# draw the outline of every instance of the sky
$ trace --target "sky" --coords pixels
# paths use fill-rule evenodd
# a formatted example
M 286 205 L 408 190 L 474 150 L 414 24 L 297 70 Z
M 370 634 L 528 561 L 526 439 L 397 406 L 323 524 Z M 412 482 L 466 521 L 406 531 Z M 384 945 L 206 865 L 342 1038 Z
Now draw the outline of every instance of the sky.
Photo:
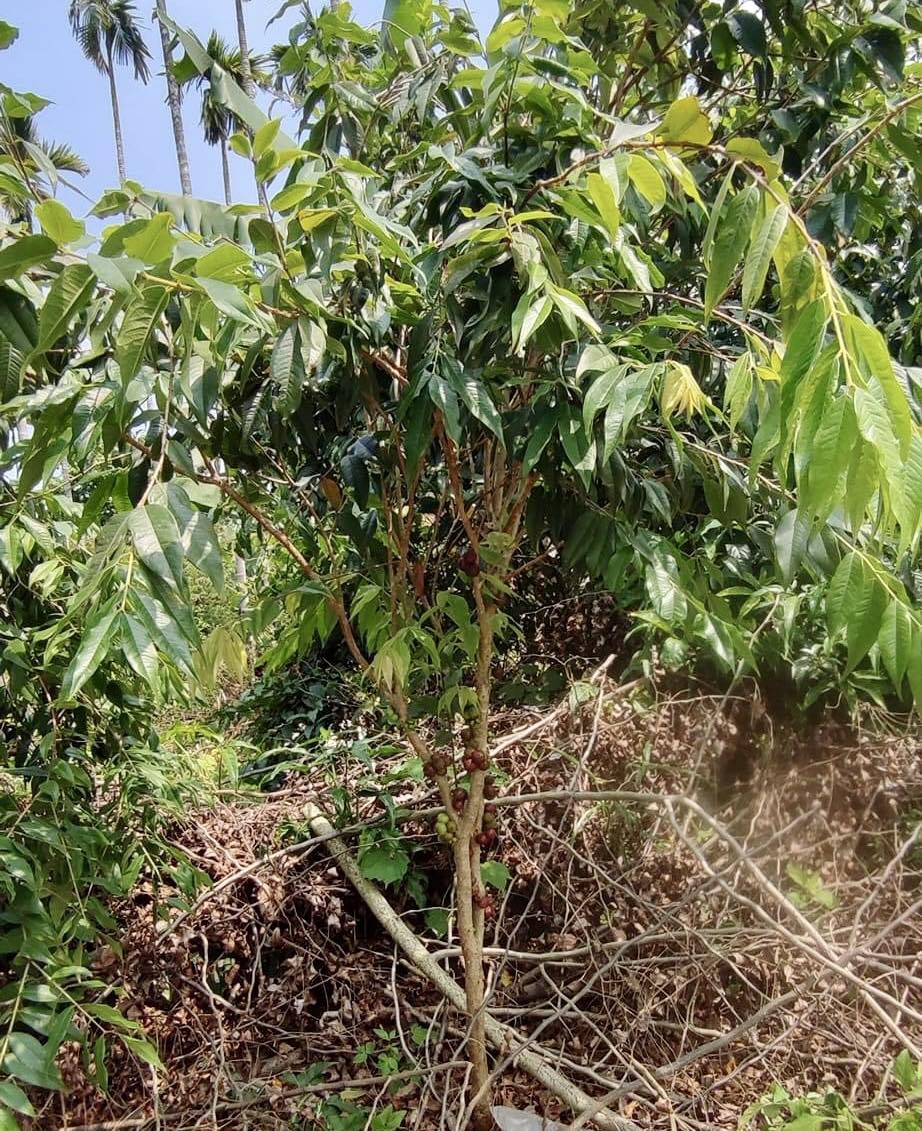
M 0 55 L 0 81 L 18 91 L 31 91 L 53 101 L 36 120 L 41 134 L 51 140 L 66 142 L 91 166 L 87 178 L 70 177 L 89 200 L 61 187 L 60 197 L 75 214 L 84 215 L 104 190 L 118 184 L 107 78 L 82 57 L 67 21 L 67 0 L 0 0 L 0 16 L 21 30 L 16 42 Z M 137 83 L 129 69 L 119 68 L 117 76 L 128 176 L 155 190 L 179 192 L 179 182 L 163 69 L 159 32 L 150 17 L 155 0 L 137 0 L 136 6 L 153 61 L 150 84 Z M 193 90 L 184 100 L 183 113 L 194 196 L 223 201 L 219 151 L 205 144 L 200 134 L 198 97 Z M 234 0 L 168 0 L 168 13 L 177 22 L 192 29 L 203 42 L 214 28 L 229 42 L 236 43 Z M 249 0 L 245 7 L 250 48 L 258 52 L 287 39 L 287 28 L 296 18 L 295 9 L 270 26 L 266 26 L 281 6 L 281 0 Z M 249 163 L 231 155 L 235 199 L 245 201 L 255 196 Z M 381 0 L 353 0 L 353 17 L 365 25 L 381 19 Z M 496 7 L 494 0 L 475 0 L 470 7 L 480 27 L 489 30 Z

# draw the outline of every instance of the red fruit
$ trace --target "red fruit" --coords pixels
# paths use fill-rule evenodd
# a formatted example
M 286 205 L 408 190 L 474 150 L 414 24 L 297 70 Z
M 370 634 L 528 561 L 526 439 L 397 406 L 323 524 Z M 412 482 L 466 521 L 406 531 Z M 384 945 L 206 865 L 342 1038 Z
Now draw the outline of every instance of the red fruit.
M 485 830 L 476 834 L 475 841 L 481 847 L 487 847 L 491 842 L 489 834 L 489 831 Z
M 432 781 L 438 776 L 433 761 L 430 760 L 425 763 L 423 767 L 423 772 L 424 776 L 427 780 Z
M 479 558 L 472 546 L 469 546 L 461 556 L 458 564 L 460 570 L 472 578 L 479 575 L 481 568 Z
M 461 813 L 463 810 L 467 801 L 467 794 L 465 790 L 461 789 L 458 789 L 452 792 L 452 805 L 456 812 Z
M 473 773 L 477 768 L 473 753 L 469 752 L 464 755 L 462 762 L 462 767 L 469 773 Z
M 488 776 L 485 780 L 483 792 L 486 799 L 491 800 L 498 796 L 498 790 L 493 778 Z

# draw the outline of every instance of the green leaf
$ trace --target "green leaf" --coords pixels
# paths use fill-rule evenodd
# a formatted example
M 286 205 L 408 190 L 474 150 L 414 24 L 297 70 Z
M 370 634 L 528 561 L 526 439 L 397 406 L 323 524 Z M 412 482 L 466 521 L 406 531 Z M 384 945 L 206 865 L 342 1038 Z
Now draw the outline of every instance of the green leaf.
M 707 116 L 702 110 L 697 98 L 693 96 L 687 96 L 677 100 L 670 106 L 660 127 L 659 133 L 666 141 L 678 143 L 685 142 L 701 145 L 709 144 L 713 135 Z
M 529 432 L 528 440 L 522 462 L 523 474 L 529 474 L 538 462 L 556 427 L 557 421 L 556 411 L 548 408 L 542 412 L 534 423 Z
M 710 268 L 705 287 L 704 303 L 706 316 L 710 314 L 728 289 L 732 276 L 749 241 L 751 229 L 759 205 L 759 196 L 756 187 L 751 185 L 734 195 L 725 206 L 717 225 L 712 251 Z
M 17 1085 L 11 1081 L 2 1081 L 0 1085 L 0 1102 L 20 1114 L 28 1116 L 35 1116 L 35 1110 L 26 1093 Z
M 913 633 L 913 621 L 910 609 L 898 597 L 890 600 L 882 618 L 878 639 L 881 658 L 896 691 L 900 692 L 903 680 L 911 658 Z
M 765 30 L 763 23 L 753 12 L 740 8 L 726 15 L 724 19 L 734 39 L 745 52 L 756 58 L 765 58 L 767 51 L 767 46 Z
M 397 883 L 404 878 L 409 868 L 410 860 L 409 856 L 400 846 L 396 839 L 390 838 L 376 841 L 360 852 L 358 862 L 363 877 L 369 880 L 383 883 L 387 885 Z
M 55 242 L 46 236 L 31 235 L 19 238 L 0 250 L 0 280 L 21 275 L 28 268 L 48 260 L 58 250 Z
M 514 351 L 521 357 L 524 353 L 525 346 L 531 337 L 547 319 L 553 309 L 552 300 L 546 295 L 540 295 L 536 297 L 526 293 L 522 298 L 517 306 L 512 318 L 513 346 Z
M 815 300 L 798 314 L 786 343 L 780 371 L 780 377 L 785 415 L 791 411 L 797 389 L 818 358 L 823 342 L 827 321 L 825 306 L 822 300 Z
M 658 616 L 670 623 L 683 621 L 687 615 L 687 602 L 680 585 L 676 563 L 671 556 L 658 552 L 647 566 L 645 575 L 646 591 L 652 605 Z
M 846 472 L 850 464 L 858 434 L 855 414 L 851 399 L 846 395 L 838 397 L 825 407 L 821 421 L 810 446 L 811 453 L 806 482 L 801 491 L 801 505 L 812 514 L 824 515 L 832 504 L 835 490 L 840 479 Z
M 903 1049 L 895 1058 L 892 1065 L 892 1075 L 904 1092 L 910 1092 L 917 1086 L 917 1082 L 920 1076 L 920 1072 L 907 1049 Z
M 117 626 L 118 618 L 117 610 L 102 610 L 96 612 L 87 622 L 85 633 L 75 654 L 63 677 L 60 698 L 65 701 L 74 699 L 78 691 L 95 672 L 107 655 Z
M 0 1131 L 21 1131 L 21 1126 L 9 1111 L 4 1108 L 0 1107 Z
M 19 29 L 5 21 L 0 20 L 0 50 L 4 50 L 10 47 L 16 40 L 19 34 Z
M 486 427 L 503 443 L 502 421 L 485 384 L 472 373 L 451 368 L 448 373 L 449 383 L 470 413 Z
M 64 268 L 54 281 L 40 312 L 36 356 L 45 353 L 64 335 L 73 319 L 88 303 L 96 285 L 95 275 L 86 264 L 70 264 Z
M 8 1033 L 6 1041 L 6 1053 L 0 1065 L 0 1071 L 22 1082 L 33 1086 L 50 1090 L 59 1090 L 62 1086 L 60 1075 L 49 1054 L 48 1047 L 43 1045 L 32 1035 L 16 1031 Z
M 770 156 L 760 141 L 754 138 L 738 137 L 727 141 L 725 148 L 728 153 L 750 164 L 759 167 L 770 181 L 774 181 L 782 170 L 778 159 Z
M 35 213 L 45 234 L 59 245 L 70 243 L 82 237 L 85 232 L 85 225 L 74 218 L 66 207 L 54 198 L 49 198 L 36 205 Z
M 159 666 L 156 648 L 147 628 L 140 620 L 130 614 L 126 613 L 121 615 L 120 628 L 120 637 L 123 654 L 130 667 L 156 692 L 159 686 Z
M 744 268 L 742 284 L 742 303 L 744 310 L 748 310 L 759 301 L 772 257 L 787 224 L 788 210 L 785 205 L 779 203 L 766 217 L 753 239 Z
M 642 155 L 634 153 L 630 156 L 628 164 L 628 175 L 635 188 L 649 203 L 653 212 L 657 211 L 665 204 L 667 197 L 665 184 L 658 171 L 651 161 Z
M 868 389 L 855 389 L 854 402 L 858 428 L 862 436 L 877 452 L 881 467 L 885 473 L 891 494 L 902 498 L 902 462 L 900 454 L 900 442 L 893 430 L 891 418 L 888 414 L 879 383 L 872 379 Z
M 182 543 L 186 558 L 209 579 L 217 592 L 223 592 L 224 584 L 223 562 L 220 548 L 211 517 L 204 511 L 196 510 L 189 524 L 182 530 Z
M 609 182 L 598 173 L 590 173 L 587 179 L 587 191 L 601 218 L 610 236 L 614 239 L 617 235 L 620 227 L 621 217 L 616 196 Z
M 511 873 L 505 864 L 497 860 L 489 860 L 481 862 L 481 880 L 483 884 L 494 888 L 500 891 L 505 891 L 511 879 Z
M 842 317 L 842 323 L 856 359 L 863 374 L 868 378 L 868 388 L 884 407 L 890 422 L 890 429 L 898 444 L 900 458 L 905 458 L 908 452 L 913 429 L 908 400 L 894 373 L 893 364 L 885 341 L 879 330 L 853 315 L 845 313 Z
M 191 673 L 193 669 L 193 658 L 184 630 L 173 618 L 159 601 L 156 601 L 144 593 L 137 593 L 134 597 L 134 610 L 156 643 L 159 650 L 169 657 L 176 665 Z
M 166 1071 L 155 1047 L 149 1041 L 119 1033 L 119 1038 L 125 1046 L 141 1060 L 159 1071 Z
M 610 402 L 613 390 L 625 371 L 625 366 L 621 365 L 614 367 L 603 373 L 594 381 L 587 391 L 583 403 L 583 422 L 586 433 L 591 434 L 595 419 L 599 412 Z
M 269 324 L 249 298 L 238 286 L 217 279 L 199 278 L 198 284 L 218 310 L 233 320 L 252 326 L 261 331 L 267 330 Z
M 126 309 L 116 337 L 115 353 L 121 374 L 123 385 L 127 385 L 138 373 L 154 329 L 166 307 L 170 292 L 165 288 L 156 286 L 148 288 L 130 301 Z
M 129 527 L 135 551 L 139 559 L 158 577 L 171 587 L 181 589 L 183 577 L 183 547 L 176 521 L 168 509 L 163 505 L 149 503 L 134 510 L 129 517 Z
M 798 510 L 789 510 L 778 523 L 775 534 L 775 551 L 780 570 L 784 581 L 790 584 L 799 569 L 808 545 L 812 529 L 812 522 L 809 516 Z
M 578 336 L 577 322 L 581 322 L 594 334 L 599 334 L 600 328 L 580 297 L 571 291 L 548 284 L 548 291 L 554 303 L 573 335 Z
M 843 558 L 830 582 L 827 594 L 827 622 L 831 633 L 836 633 L 845 626 L 848 652 L 847 671 L 851 671 L 866 654 L 878 636 L 887 601 L 887 594 L 876 575 L 872 573 L 858 553 L 853 551 Z
M 125 237 L 123 245 L 126 254 L 151 265 L 158 264 L 170 257 L 177 240 L 172 231 L 173 217 L 169 212 L 160 212 L 149 220 L 134 233 Z
M 300 347 L 298 323 L 294 322 L 286 326 L 273 345 L 270 360 L 270 378 L 279 390 L 279 411 L 284 415 L 289 415 L 296 410 L 300 402 L 303 384 L 306 376 Z
M 829 584 L 826 599 L 826 612 L 827 624 L 830 634 L 836 635 L 845 624 L 849 615 L 849 605 L 857 600 L 865 584 L 865 569 L 862 558 L 853 550 L 844 556 L 838 566 Z

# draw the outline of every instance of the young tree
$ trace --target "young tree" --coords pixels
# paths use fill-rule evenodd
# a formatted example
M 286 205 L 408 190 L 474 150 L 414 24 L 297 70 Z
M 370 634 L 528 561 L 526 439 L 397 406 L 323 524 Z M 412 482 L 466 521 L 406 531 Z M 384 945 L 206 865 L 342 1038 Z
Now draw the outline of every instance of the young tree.
M 181 189 L 184 195 L 192 195 L 192 185 L 181 110 L 181 90 L 173 70 L 172 46 L 170 40 L 170 34 L 160 19 L 161 15 L 167 15 L 166 0 L 157 0 L 156 12 L 159 24 L 165 75 L 167 87 L 167 98 L 170 111 L 180 179 Z
M 867 160 L 918 176 L 899 143 L 916 126 L 915 93 L 888 85 L 920 14 L 915 6 L 883 28 L 856 5 L 848 10 L 697 12 L 690 27 L 684 6 L 604 8 L 543 1 L 506 9 L 483 46 L 465 13 L 395 6 L 381 36 L 350 21 L 346 5 L 308 14 L 276 58 L 302 108 L 303 145 L 267 118 L 193 36 L 169 23 L 214 97 L 248 127 L 257 178 L 274 189 L 270 215 L 251 219 L 243 242 L 212 241 L 211 220 L 187 203 L 179 215 L 197 226 L 195 242 L 178 232 L 168 210 L 113 225 L 87 264 L 23 236 L 6 246 L 15 279 L 44 279 L 34 340 L 16 362 L 10 411 L 33 430 L 6 453 L 13 469 L 5 530 L 9 545 L 36 537 L 21 515 L 41 513 L 47 492 L 64 495 L 96 542 L 47 647 L 73 647 L 55 702 L 93 701 L 99 663 L 114 654 L 153 689 L 188 679 L 198 642 L 185 591 L 188 565 L 221 580 L 210 513 L 231 506 L 291 560 L 286 589 L 265 602 L 291 617 L 267 661 L 281 663 L 338 630 L 355 663 L 389 708 L 443 806 L 435 828 L 452 855 L 470 1037 L 474 1123 L 488 1126 L 491 1082 L 482 941 L 494 905 L 484 864 L 498 836 L 490 730 L 494 653 L 515 638 L 506 603 L 536 558 L 552 553 L 621 595 L 670 663 L 699 648 L 732 678 L 768 659 L 796 622 L 823 623 L 823 647 L 842 680 L 863 663 L 879 694 L 922 703 L 922 631 L 914 582 L 922 509 L 922 432 L 905 383 L 861 300 L 839 284 L 838 234 L 823 242 L 824 211 L 831 196 L 834 227 Z M 854 124 L 791 111 L 791 92 L 768 82 L 779 58 L 813 91 L 828 79 L 842 103 L 862 107 Z M 397 883 L 408 863 L 393 846 L 377 844 L 359 858 L 368 879 Z M 113 216 L 137 201 L 127 190 L 106 195 L 97 212 Z M 794 169 L 773 128 L 786 131 L 798 160 Z
M 130 0 L 70 0 L 69 17 L 72 30 L 85 57 L 102 73 L 108 77 L 112 110 L 118 173 L 121 183 L 126 179 L 124 143 L 115 74 L 115 64 L 131 65 L 137 79 L 146 83 L 149 78 L 149 65 L 150 55 L 136 19 L 135 4 Z

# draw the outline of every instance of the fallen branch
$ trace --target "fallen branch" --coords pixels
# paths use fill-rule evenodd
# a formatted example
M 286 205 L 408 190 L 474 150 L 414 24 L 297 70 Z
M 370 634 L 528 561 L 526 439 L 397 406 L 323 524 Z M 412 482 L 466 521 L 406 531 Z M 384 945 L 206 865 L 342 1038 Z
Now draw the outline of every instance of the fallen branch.
M 325 839 L 332 856 L 381 925 L 409 958 L 415 968 L 426 977 L 455 1008 L 462 1012 L 466 1011 L 466 997 L 463 989 L 434 959 L 424 945 L 399 917 L 377 887 L 363 876 L 357 862 L 325 817 L 318 810 L 309 820 L 311 828 Z M 563 1101 L 576 1114 L 590 1109 L 595 1101 L 569 1080 L 554 1069 L 543 1056 L 532 1048 L 516 1051 L 517 1034 L 487 1013 L 484 1018 L 487 1041 L 496 1049 L 505 1053 L 536 1081 Z M 604 1109 L 594 1114 L 595 1123 L 605 1131 L 638 1131 L 637 1124 Z

